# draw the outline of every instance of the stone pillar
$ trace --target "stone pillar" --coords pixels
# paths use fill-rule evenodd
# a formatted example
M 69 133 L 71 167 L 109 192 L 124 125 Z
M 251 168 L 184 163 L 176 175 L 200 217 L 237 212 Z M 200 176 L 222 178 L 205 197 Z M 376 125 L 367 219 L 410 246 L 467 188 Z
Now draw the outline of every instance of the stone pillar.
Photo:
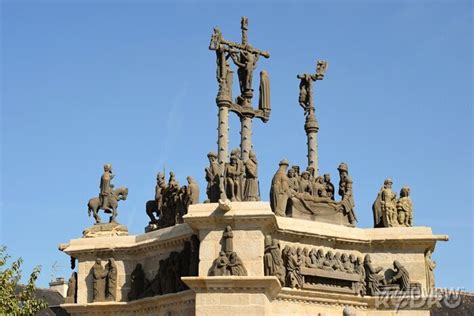
M 218 142 L 217 140 L 218 148 L 218 161 L 221 165 L 228 160 L 228 140 L 229 122 L 228 124 L 229 116 L 229 105 L 230 101 L 222 100 L 218 101 L 219 112 L 218 115 Z
M 305 129 L 307 136 L 307 142 L 308 152 L 307 156 L 308 160 L 308 166 L 314 168 L 315 172 L 315 177 L 319 176 L 318 157 L 318 153 L 317 134 L 319 127 L 318 123 L 314 115 L 314 112 L 312 112 L 306 117 Z
M 249 154 L 252 148 L 252 118 L 247 116 L 243 116 L 241 119 L 241 159 L 246 162 L 249 158 Z

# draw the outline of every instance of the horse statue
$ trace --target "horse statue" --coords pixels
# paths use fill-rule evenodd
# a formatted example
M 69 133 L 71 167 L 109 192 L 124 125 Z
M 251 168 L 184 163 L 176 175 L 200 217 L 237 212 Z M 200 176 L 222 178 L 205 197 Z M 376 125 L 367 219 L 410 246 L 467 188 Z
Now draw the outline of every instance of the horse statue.
M 95 197 L 90 199 L 88 203 L 88 214 L 90 217 L 91 211 L 97 224 L 101 224 L 101 219 L 98 213 L 99 209 L 103 209 L 105 213 L 112 214 L 109 221 L 111 223 L 116 221 L 118 201 L 127 199 L 128 192 L 128 188 L 124 187 L 120 187 L 120 188 L 113 190 L 110 197 L 106 202 L 105 207 L 102 207 L 99 197 Z

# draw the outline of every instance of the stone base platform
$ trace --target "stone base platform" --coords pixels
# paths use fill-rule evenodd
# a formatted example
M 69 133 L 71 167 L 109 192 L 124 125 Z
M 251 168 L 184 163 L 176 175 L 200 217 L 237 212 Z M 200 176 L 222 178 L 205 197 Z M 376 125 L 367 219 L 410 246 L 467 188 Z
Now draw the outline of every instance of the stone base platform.
M 83 231 L 83 237 L 86 238 L 104 237 L 123 236 L 128 236 L 128 228 L 124 225 L 114 222 L 110 223 L 105 223 L 95 224 L 88 228 Z
M 363 258 L 366 254 L 370 254 L 373 265 L 387 271 L 393 268 L 394 259 L 401 262 L 410 275 L 410 282 L 417 283 L 425 294 L 429 288 L 428 272 L 426 268 L 425 255 L 427 250 L 433 251 L 437 242 L 449 239 L 444 235 L 434 235 L 429 227 L 357 228 L 299 219 L 274 216 L 267 202 L 233 202 L 224 208 L 217 203 L 191 205 L 188 213 L 184 218 L 185 223 L 139 235 L 74 239 L 61 246 L 61 250 L 78 260 L 78 282 L 77 303 L 61 305 L 73 315 L 223 315 L 227 316 L 276 315 L 341 315 L 346 306 L 353 308 L 358 315 L 429 315 L 429 306 L 425 304 L 412 304 L 397 312 L 396 307 L 400 305 L 400 297 L 381 298 L 343 289 L 346 283 L 350 285 L 358 280 L 345 273 L 326 273 L 301 267 L 303 287 L 291 288 L 287 283 L 287 274 L 283 285 L 277 276 L 265 275 L 267 270 L 264 262 L 268 253 L 266 243 L 268 236 L 277 241 L 280 251 L 288 248 L 329 251 Z M 153 280 L 159 271 L 160 264 L 173 253 L 181 253 L 189 240 L 199 239 L 199 263 L 195 276 L 184 276 L 180 278 L 189 289 L 179 292 L 129 301 L 128 296 L 132 286 L 131 275 L 138 263 L 142 265 L 146 280 Z M 118 269 L 116 302 L 93 303 L 91 269 L 97 256 L 103 260 L 114 258 Z M 233 229 L 233 251 L 237 254 L 246 270 L 246 276 L 209 276 L 210 270 L 223 248 L 223 233 L 228 225 Z M 305 275 L 316 278 L 316 283 L 333 278 L 340 278 L 345 282 L 340 285 L 305 283 Z

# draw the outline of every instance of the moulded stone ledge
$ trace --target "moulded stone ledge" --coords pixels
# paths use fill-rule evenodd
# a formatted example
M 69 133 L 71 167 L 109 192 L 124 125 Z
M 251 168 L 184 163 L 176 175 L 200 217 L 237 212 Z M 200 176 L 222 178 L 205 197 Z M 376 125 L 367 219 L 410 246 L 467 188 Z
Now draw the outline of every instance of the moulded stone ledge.
M 209 276 L 207 277 L 181 277 L 182 281 L 191 289 L 197 293 L 208 292 L 216 292 L 216 291 L 224 293 L 233 292 L 261 292 L 273 297 L 282 289 L 278 278 L 274 276 L 259 277 L 251 276 L 253 277 L 245 276 Z
M 126 314 L 135 313 L 156 315 L 164 309 L 169 310 L 175 310 L 184 311 L 187 309 L 193 312 L 191 313 L 182 313 L 182 315 L 194 315 L 195 303 L 195 293 L 190 290 L 180 292 L 150 297 L 128 302 L 99 302 L 83 304 L 61 304 L 60 306 L 65 309 L 72 315 L 85 313 L 88 314 Z

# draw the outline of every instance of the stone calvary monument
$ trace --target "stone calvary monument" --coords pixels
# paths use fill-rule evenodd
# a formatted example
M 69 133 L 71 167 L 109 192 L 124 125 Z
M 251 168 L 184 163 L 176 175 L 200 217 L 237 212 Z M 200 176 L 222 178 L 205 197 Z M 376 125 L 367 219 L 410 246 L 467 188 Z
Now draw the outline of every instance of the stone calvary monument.
M 94 217 L 93 225 L 84 230 L 82 237 L 60 245 L 59 249 L 70 257 L 73 271 L 69 282 L 68 297 L 63 307 L 73 315 L 366 315 L 393 315 L 396 309 L 400 315 L 429 315 L 429 304 L 401 304 L 409 298 L 413 302 L 425 302 L 435 285 L 433 253 L 437 241 L 449 239 L 444 235 L 434 235 L 429 227 L 415 226 L 413 204 L 409 187 L 402 187 L 399 196 L 392 189 L 392 179 L 386 179 L 373 205 L 374 228 L 358 228 L 353 191 L 354 183 L 347 163 L 342 162 L 337 167 L 339 178 L 338 187 L 333 184 L 329 172 L 321 175 L 318 163 L 317 136 L 319 129 L 316 113 L 314 83 L 323 79 L 328 68 L 327 61 L 317 61 L 315 73 L 299 74 L 299 105 L 303 108 L 305 117 L 304 128 L 307 135 L 307 168 L 303 169 L 282 158 L 272 179 L 270 192 L 260 193 L 258 170 L 261 166 L 252 142 L 252 124 L 255 117 L 267 123 L 271 114 L 269 74 L 263 70 L 259 74 L 258 107 L 254 107 L 254 72 L 260 57 L 269 58 L 270 54 L 249 44 L 249 22 L 244 16 L 241 22 L 242 37 L 240 43 L 225 39 L 218 28 L 214 28 L 209 48 L 216 52 L 216 64 L 218 121 L 217 152 L 211 151 L 207 156 L 209 164 L 199 176 L 207 179 L 206 201 L 199 203 L 200 189 L 194 177 L 188 176 L 186 185 L 181 186 L 173 172 L 157 174 L 154 199 L 146 201 L 143 214 L 145 234 L 129 235 L 127 228 L 119 223 L 118 206 L 126 207 L 128 188 L 114 188 L 112 164 L 105 164 L 96 195 L 88 203 L 88 213 Z M 241 139 L 239 147 L 229 151 L 229 111 L 239 115 Z M 232 95 L 234 73 L 232 65 L 236 68 L 240 94 L 234 99 Z M 107 222 L 101 222 L 100 210 L 111 215 Z M 369 208 L 359 207 L 358 212 L 366 212 Z M 268 196 L 269 202 L 260 201 Z

